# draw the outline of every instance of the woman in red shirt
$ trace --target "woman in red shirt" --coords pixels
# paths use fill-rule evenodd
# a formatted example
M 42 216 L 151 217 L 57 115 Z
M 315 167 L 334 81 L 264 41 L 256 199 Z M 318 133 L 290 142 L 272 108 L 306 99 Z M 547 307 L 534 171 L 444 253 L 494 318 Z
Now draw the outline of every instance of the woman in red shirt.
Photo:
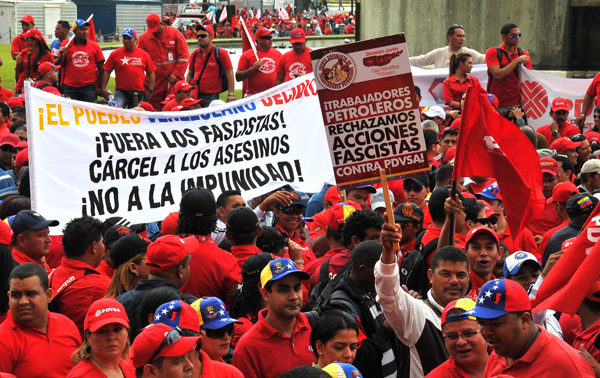
M 458 54 L 453 54 L 450 59 L 449 73 L 449 77 L 444 81 L 443 85 L 444 103 L 454 109 L 460 109 L 460 100 L 462 95 L 470 85 L 480 85 L 479 80 L 474 76 L 467 75 L 470 73 L 473 66 L 471 55 L 466 53 L 460 53 Z
M 22 93 L 24 81 L 28 78 L 37 79 L 38 75 L 38 69 L 40 64 L 47 61 L 54 63 L 54 59 L 41 32 L 36 29 L 30 29 L 24 34 L 25 42 L 28 47 L 20 52 L 20 53 L 16 58 L 18 76 L 18 80 L 15 88 L 16 94 Z

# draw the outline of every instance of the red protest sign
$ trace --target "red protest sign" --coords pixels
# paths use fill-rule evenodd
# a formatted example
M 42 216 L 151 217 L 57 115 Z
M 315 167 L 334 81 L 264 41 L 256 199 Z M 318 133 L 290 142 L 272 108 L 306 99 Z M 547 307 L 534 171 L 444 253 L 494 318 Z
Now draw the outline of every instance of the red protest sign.
M 429 170 L 425 143 L 420 121 L 419 108 L 409 63 L 407 47 L 404 34 L 390 36 L 312 51 L 311 56 L 323 118 L 337 185 L 340 190 L 380 181 L 379 169 L 385 169 L 388 180 L 419 174 Z

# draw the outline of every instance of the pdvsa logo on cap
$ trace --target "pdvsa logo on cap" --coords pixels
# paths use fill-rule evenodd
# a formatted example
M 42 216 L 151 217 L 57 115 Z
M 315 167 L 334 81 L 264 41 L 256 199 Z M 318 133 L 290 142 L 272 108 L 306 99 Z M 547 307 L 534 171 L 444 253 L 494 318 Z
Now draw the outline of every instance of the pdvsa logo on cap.
M 98 317 L 102 315 L 103 313 L 108 312 L 119 312 L 120 314 L 121 310 L 118 308 L 103 308 L 105 309 L 100 309 L 96 311 L 95 316 Z
M 317 64 L 317 77 L 320 83 L 326 88 L 335 91 L 340 91 L 346 88 L 352 84 L 356 76 L 356 68 L 354 63 L 348 55 L 338 52 L 331 52 L 322 57 Z

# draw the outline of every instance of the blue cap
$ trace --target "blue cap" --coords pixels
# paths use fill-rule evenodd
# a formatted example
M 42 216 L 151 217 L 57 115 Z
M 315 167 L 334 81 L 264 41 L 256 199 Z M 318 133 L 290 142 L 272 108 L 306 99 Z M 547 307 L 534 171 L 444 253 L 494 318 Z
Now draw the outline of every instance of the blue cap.
M 88 26 L 90 25 L 90 23 L 85 21 L 86 20 L 80 19 L 78 19 L 73 23 L 72 28 L 74 31 L 77 27 Z
M 159 308 L 155 311 L 153 324 L 161 323 L 167 325 L 172 328 L 186 329 L 198 332 L 200 331 L 200 323 L 198 315 L 195 309 L 191 305 L 179 300 L 173 300 L 175 301 L 168 302 L 158 307 Z
M 210 329 L 218 329 L 233 323 L 241 324 L 242 322 L 230 317 L 225 308 L 223 301 L 217 297 L 204 297 L 195 301 L 192 306 L 200 316 L 200 324 L 201 328 Z
M 313 218 L 309 217 L 303 217 L 301 221 L 302 222 L 313 222 L 314 220 Z
M 117 107 L 119 106 L 117 102 L 115 101 L 110 101 L 109 100 L 108 105 L 112 107 Z
M 277 280 L 294 273 L 299 275 L 301 280 L 307 280 L 311 277 L 309 274 L 303 271 L 299 270 L 294 262 L 287 258 L 281 258 L 274 260 L 270 261 L 268 265 L 262 270 L 260 278 L 261 286 L 264 287 L 268 282 Z
M 354 366 L 350 364 L 346 363 L 340 363 L 336 361 L 336 362 L 330 364 L 323 368 L 322 370 L 327 373 L 331 376 L 335 378 L 361 378 L 363 377 L 359 370 Z
M 356 187 L 356 189 L 367 189 L 369 193 L 373 194 L 377 192 L 376 188 L 374 186 L 370 185 L 364 185 Z
M 505 278 L 493 280 L 488 282 L 482 287 L 475 307 L 464 314 L 486 319 L 494 319 L 512 312 L 528 311 L 531 310 L 531 302 L 527 293 L 523 287 L 516 282 Z
M 529 261 L 536 265 L 539 270 L 541 270 L 541 266 L 537 258 L 532 254 L 528 252 L 522 251 L 517 251 L 506 258 L 503 268 L 503 273 L 504 277 L 514 276 L 518 273 L 524 263 Z
M 130 37 L 131 38 L 137 38 L 137 36 L 136 31 L 132 28 L 125 28 L 123 31 L 122 35 L 125 36 L 125 35 Z
M 33 210 L 21 210 L 14 218 L 11 223 L 11 227 L 15 235 L 21 234 L 23 232 L 27 230 L 39 230 L 43 229 L 47 227 L 51 227 L 58 226 L 59 222 L 56 220 L 47 220 L 40 214 Z
M 476 194 L 489 199 L 494 200 L 498 200 L 502 201 L 502 197 L 499 194 L 499 188 L 497 182 L 494 183 L 484 188 L 482 192 Z

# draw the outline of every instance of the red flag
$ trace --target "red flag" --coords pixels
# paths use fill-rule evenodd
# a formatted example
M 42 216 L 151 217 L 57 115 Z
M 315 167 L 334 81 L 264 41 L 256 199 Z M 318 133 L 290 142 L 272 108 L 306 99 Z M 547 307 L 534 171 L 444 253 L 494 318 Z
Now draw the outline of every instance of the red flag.
M 237 27 L 237 16 L 233 16 L 232 19 L 231 24 L 231 28 L 234 29 Z
M 253 44 L 255 47 L 255 39 L 253 34 L 251 30 L 247 28 L 245 24 L 243 19 L 239 21 L 242 25 L 241 29 L 242 41 L 242 46 L 243 52 L 252 49 Z M 242 95 L 246 94 L 247 84 L 247 80 L 244 80 L 243 83 Z M 234 17 L 231 24 L 233 24 L 235 17 Z
M 90 40 L 94 42 L 96 42 L 96 35 L 93 20 L 93 18 L 88 21 L 89 22 L 88 33 L 88 40 Z
M 493 106 L 489 103 L 485 92 L 478 85 L 469 87 L 463 109 L 463 113 L 456 150 L 453 178 L 476 176 L 496 178 L 503 197 L 503 203 L 507 213 L 507 221 L 512 235 L 518 235 L 521 229 L 538 217 L 543 211 L 545 200 L 542 191 L 543 177 L 539 163 L 539 158 L 535 148 L 527 137 L 518 127 L 501 116 Z
M 600 277 L 600 242 L 600 206 L 597 205 L 575 241 L 566 250 L 544 280 L 537 293 L 536 299 L 531 302 L 535 312 L 548 309 L 574 314 L 588 291 Z

